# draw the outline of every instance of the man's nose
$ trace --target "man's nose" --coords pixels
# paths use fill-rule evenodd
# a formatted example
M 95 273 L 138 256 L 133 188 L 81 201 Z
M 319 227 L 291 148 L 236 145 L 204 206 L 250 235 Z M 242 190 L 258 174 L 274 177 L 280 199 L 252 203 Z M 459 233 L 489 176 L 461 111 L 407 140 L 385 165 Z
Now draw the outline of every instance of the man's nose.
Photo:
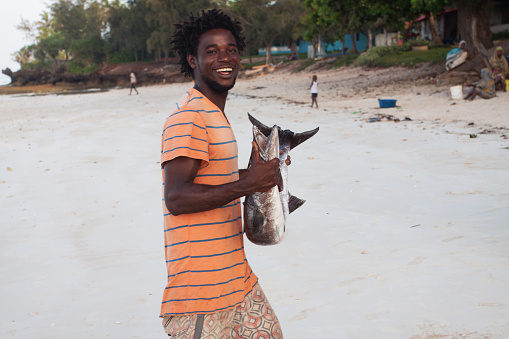
M 231 57 L 227 50 L 220 50 L 218 54 L 218 60 L 221 61 L 228 61 L 232 58 Z

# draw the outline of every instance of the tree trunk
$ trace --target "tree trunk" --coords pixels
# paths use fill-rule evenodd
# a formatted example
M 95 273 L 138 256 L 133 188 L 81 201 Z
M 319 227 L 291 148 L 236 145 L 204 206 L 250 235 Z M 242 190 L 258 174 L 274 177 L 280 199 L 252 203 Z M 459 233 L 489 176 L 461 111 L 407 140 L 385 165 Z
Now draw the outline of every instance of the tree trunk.
M 433 13 L 431 11 L 430 13 L 429 18 L 430 30 L 431 28 L 432 39 L 435 45 L 439 46 L 443 45 L 442 41 L 438 35 L 435 25 L 435 18 Z
M 355 54 L 359 53 L 358 52 L 356 44 L 356 40 L 355 33 L 352 29 L 350 32 L 350 33 L 352 44 L 352 52 Z
M 385 44 L 383 45 L 387 46 L 388 44 L 388 32 L 385 26 L 383 30 L 384 32 L 384 34 Z
M 266 58 L 266 64 L 270 64 L 272 61 L 272 57 L 271 48 L 274 41 L 278 35 L 277 33 L 268 43 L 265 39 L 266 51 L 267 49 Z
M 369 29 L 367 30 L 368 34 L 368 50 L 369 50 L 373 47 L 372 40 L 372 33 L 371 29 Z
M 138 61 L 138 57 L 136 49 L 134 49 L 135 63 L 139 62 Z
M 460 39 L 465 41 L 471 57 L 473 57 L 480 53 L 484 56 L 489 58 L 486 49 L 493 47 L 492 34 L 490 28 L 490 0 L 482 0 L 473 4 L 468 0 L 455 0 L 458 18 L 458 30 L 460 35 Z
M 271 51 L 272 43 L 268 44 L 266 42 L 266 60 L 265 64 L 270 64 L 272 60 L 272 56 Z
M 296 41 L 292 39 L 291 40 L 289 44 L 289 47 L 291 51 L 291 56 L 292 56 L 296 53 L 297 49 Z

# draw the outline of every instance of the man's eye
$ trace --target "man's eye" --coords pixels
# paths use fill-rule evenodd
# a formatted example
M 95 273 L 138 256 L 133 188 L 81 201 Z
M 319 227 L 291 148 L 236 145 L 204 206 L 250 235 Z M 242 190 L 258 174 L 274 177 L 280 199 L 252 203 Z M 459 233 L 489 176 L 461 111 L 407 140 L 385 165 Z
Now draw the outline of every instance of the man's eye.
M 238 50 L 234 48 L 233 48 L 228 51 L 231 53 L 238 53 Z
M 209 54 L 213 54 L 217 52 L 214 50 L 209 50 L 205 53 Z

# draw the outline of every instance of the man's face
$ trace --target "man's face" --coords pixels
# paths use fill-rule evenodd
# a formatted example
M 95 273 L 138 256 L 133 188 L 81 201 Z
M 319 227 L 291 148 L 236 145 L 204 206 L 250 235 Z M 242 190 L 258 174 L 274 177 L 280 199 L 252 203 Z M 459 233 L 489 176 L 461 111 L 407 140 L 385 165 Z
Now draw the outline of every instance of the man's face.
M 211 90 L 218 93 L 224 93 L 234 87 L 240 63 L 240 56 L 235 39 L 232 33 L 225 29 L 213 29 L 201 35 L 198 43 L 196 56 L 188 55 L 188 61 L 194 72 L 195 83 L 201 90 Z

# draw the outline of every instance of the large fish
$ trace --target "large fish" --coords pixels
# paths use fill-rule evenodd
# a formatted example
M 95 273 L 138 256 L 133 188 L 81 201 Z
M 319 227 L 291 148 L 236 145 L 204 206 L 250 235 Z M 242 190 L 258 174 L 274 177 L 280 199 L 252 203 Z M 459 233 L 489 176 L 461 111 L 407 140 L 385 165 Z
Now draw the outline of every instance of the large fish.
M 265 162 L 269 161 L 275 158 L 279 158 L 279 164 L 282 180 L 280 192 L 277 186 L 272 188 L 266 192 L 256 192 L 246 197 L 244 207 L 244 230 L 249 240 L 254 243 L 260 245 L 272 245 L 281 242 L 284 238 L 286 234 L 286 228 L 285 224 L 288 215 L 302 205 L 306 201 L 291 195 L 288 190 L 288 166 L 287 162 L 289 151 L 308 139 L 318 132 L 319 128 L 309 131 L 301 133 L 295 133 L 289 130 L 282 130 L 279 126 L 275 125 L 271 128 L 263 124 L 257 120 L 248 113 L 249 119 L 253 125 L 253 137 L 258 146 L 260 158 Z

